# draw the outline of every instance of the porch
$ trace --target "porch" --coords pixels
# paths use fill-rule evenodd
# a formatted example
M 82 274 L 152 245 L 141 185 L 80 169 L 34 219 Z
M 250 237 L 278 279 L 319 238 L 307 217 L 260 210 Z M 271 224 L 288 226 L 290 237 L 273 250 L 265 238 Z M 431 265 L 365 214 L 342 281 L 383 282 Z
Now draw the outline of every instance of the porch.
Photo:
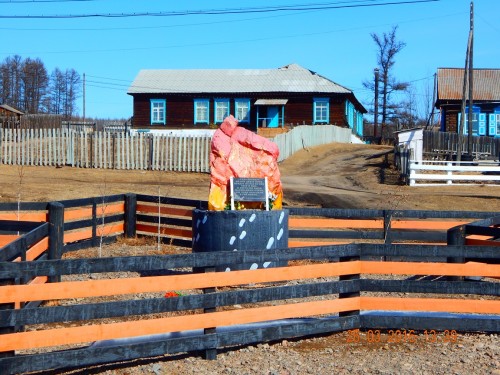
M 253 104 L 257 107 L 256 120 L 256 129 L 265 128 L 273 128 L 284 127 L 284 108 L 288 100 L 286 99 L 259 99 Z

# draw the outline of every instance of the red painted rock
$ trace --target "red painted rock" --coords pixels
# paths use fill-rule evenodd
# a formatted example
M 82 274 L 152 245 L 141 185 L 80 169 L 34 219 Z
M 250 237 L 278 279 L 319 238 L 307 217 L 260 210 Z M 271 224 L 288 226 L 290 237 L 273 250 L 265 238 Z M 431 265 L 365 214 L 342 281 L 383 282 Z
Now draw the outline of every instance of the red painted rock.
M 282 188 L 277 159 L 279 155 L 279 149 L 275 143 L 244 128 L 238 126 L 238 121 L 231 115 L 225 119 L 212 138 L 210 155 L 211 177 L 209 200 L 209 210 L 223 210 L 230 201 L 229 190 L 229 182 L 231 177 L 247 177 L 262 178 L 267 177 L 269 193 L 276 197 L 273 203 L 273 209 L 282 209 Z M 251 208 L 259 208 L 261 203 L 250 203 L 245 206 Z

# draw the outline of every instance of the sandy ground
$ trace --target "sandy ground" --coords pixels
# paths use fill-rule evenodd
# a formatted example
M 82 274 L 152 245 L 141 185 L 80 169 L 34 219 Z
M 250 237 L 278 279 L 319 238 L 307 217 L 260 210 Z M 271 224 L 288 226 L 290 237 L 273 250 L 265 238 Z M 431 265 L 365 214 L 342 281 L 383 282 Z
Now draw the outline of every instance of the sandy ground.
M 347 208 L 445 210 L 500 211 L 500 185 L 486 186 L 482 184 L 465 186 L 410 187 L 399 184 L 397 171 L 392 167 L 392 155 L 389 153 L 388 164 L 383 154 L 392 149 L 386 146 L 341 144 L 330 144 L 299 152 L 279 165 L 284 189 L 284 204 L 290 206 L 309 206 Z M 65 167 L 24 167 L 0 165 L 0 202 L 16 202 L 19 196 L 21 201 L 45 201 L 87 197 L 130 192 L 208 200 L 210 174 L 150 171 L 100 170 Z

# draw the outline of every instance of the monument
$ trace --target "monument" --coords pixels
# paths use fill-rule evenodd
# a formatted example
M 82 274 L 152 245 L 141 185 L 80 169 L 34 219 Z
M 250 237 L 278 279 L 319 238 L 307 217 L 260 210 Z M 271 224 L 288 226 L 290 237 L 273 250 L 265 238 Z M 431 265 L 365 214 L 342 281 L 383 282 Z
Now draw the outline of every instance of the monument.
M 277 159 L 279 155 L 279 149 L 275 143 L 238 125 L 238 121 L 232 116 L 228 116 L 212 137 L 210 159 L 211 179 L 208 204 L 209 210 L 195 209 L 193 213 L 193 252 L 214 251 L 234 251 L 284 248 L 288 246 L 288 211 L 281 208 L 283 195 Z M 228 265 L 217 270 L 253 269 L 277 266 L 271 262 L 265 262 L 261 264 L 254 263 L 250 264 Z

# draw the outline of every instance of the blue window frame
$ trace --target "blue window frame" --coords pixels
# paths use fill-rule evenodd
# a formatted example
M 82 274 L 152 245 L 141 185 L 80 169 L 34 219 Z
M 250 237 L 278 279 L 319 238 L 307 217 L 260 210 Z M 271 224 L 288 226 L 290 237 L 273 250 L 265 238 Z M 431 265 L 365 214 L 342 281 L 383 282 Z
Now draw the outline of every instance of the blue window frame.
M 222 123 L 225 118 L 229 115 L 230 109 L 229 107 L 230 105 L 229 99 L 215 99 L 214 102 L 214 109 L 215 117 L 214 122 L 217 123 Z
M 195 124 L 199 123 L 203 123 L 208 124 L 209 122 L 209 99 L 194 99 L 194 122 Z
M 350 101 L 346 100 L 345 105 L 345 115 L 347 120 L 348 126 L 352 129 L 354 128 L 355 124 L 355 117 L 356 111 L 353 104 Z
M 329 123 L 329 117 L 330 119 L 329 110 L 329 98 L 313 98 L 313 123 L 316 124 L 320 123 L 324 124 Z
M 496 118 L 497 120 L 497 114 L 493 113 L 490 113 L 488 117 L 489 117 L 488 122 L 489 127 L 488 128 L 488 135 L 491 136 L 496 136 L 497 124 Z M 498 114 L 498 117 L 500 117 L 500 114 Z
M 164 99 L 152 99 L 150 100 L 151 112 L 151 124 L 161 124 L 165 125 L 166 123 L 166 100 Z
M 500 137 L 500 113 L 496 113 L 495 111 L 496 121 L 497 128 L 496 133 L 497 138 L 498 137 Z
M 472 109 L 473 113 L 472 114 L 472 135 L 476 136 L 479 135 L 479 128 L 480 118 L 482 118 L 484 129 L 484 133 L 485 131 L 485 116 L 480 116 L 482 115 L 480 107 L 473 106 Z M 463 134 L 467 135 L 468 133 L 468 106 L 466 106 L 465 111 L 464 125 Z M 461 123 L 461 113 L 458 113 L 458 123 Z
M 235 101 L 235 116 L 238 121 L 242 123 L 249 123 L 250 121 L 250 100 L 246 98 L 236 98 Z

